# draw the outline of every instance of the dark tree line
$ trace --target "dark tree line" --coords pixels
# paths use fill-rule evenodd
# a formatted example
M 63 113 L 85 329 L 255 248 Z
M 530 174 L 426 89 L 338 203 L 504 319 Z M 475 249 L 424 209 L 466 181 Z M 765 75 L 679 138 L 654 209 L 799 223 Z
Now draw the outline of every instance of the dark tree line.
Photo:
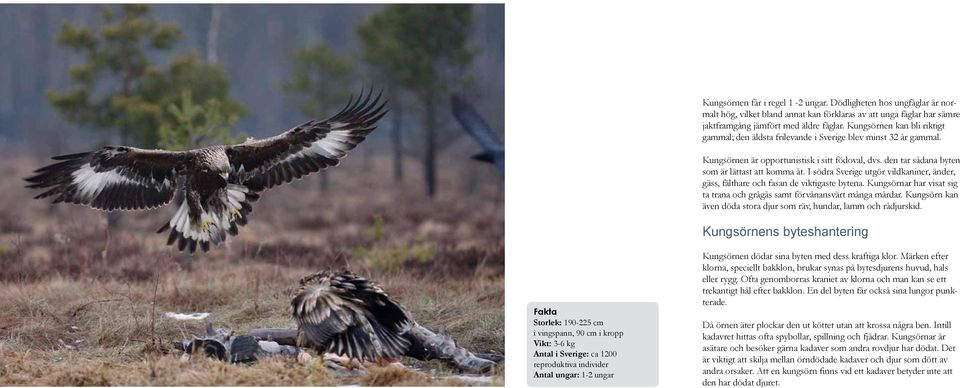
M 503 7 L 499 5 L 396 5 L 191 5 L 109 6 L 109 15 L 98 5 L 0 5 L 0 49 L 13 54 L 0 57 L 0 139 L 7 141 L 77 137 L 93 142 L 124 140 L 145 146 L 235 141 L 238 133 L 261 137 L 338 108 L 350 92 L 357 93 L 362 84 L 382 86 L 390 96 L 392 111 L 362 152 L 393 153 L 395 179 L 403 179 L 404 159 L 414 157 L 422 162 L 428 193 L 436 192 L 437 158 L 448 145 L 463 138 L 448 110 L 449 92 L 468 95 L 495 128 L 503 128 Z

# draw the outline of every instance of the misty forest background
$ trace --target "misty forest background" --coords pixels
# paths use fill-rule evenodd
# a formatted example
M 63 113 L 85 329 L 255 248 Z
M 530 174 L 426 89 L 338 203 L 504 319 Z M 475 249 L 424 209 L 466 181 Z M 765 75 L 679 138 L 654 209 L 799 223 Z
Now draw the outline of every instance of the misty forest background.
M 422 6 L 346 5 L 157 5 L 146 7 L 87 5 L 1 5 L 0 10 L 0 140 L 0 146 L 9 151 L 25 150 L 40 161 L 51 155 L 84 151 L 105 143 L 178 149 L 271 136 L 307 120 L 331 115 L 364 86 L 383 88 L 392 110 L 369 139 L 351 155 L 353 159 L 388 158 L 387 168 L 395 183 L 416 181 L 431 196 L 441 188 L 437 174 L 447 166 L 480 151 L 480 147 L 463 131 L 450 112 L 450 94 L 465 96 L 502 138 L 504 110 L 504 6 L 500 5 Z M 485 165 L 456 163 L 461 177 L 473 188 L 487 180 L 499 185 L 499 176 Z M 323 190 L 337 179 L 335 169 L 320 174 Z

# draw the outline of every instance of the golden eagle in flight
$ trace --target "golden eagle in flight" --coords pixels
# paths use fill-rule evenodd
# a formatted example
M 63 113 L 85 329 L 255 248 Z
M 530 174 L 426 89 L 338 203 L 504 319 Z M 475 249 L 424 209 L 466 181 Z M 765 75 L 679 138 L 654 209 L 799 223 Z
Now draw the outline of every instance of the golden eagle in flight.
M 86 205 L 104 211 L 153 209 L 167 204 L 176 198 L 177 209 L 170 221 L 162 226 L 158 234 L 169 229 L 168 246 L 176 242 L 179 250 L 189 249 L 192 254 L 199 246 L 203 251 L 226 240 L 227 234 L 236 235 L 252 210 L 250 203 L 257 200 L 261 191 L 336 165 L 374 129 L 376 122 L 386 114 L 386 101 L 381 102 L 382 93 L 374 98 L 371 91 L 350 100 L 342 110 L 324 121 L 311 120 L 276 136 L 232 146 L 219 145 L 186 151 L 147 150 L 123 146 L 106 146 L 96 151 L 52 157 L 59 162 L 38 169 L 33 176 L 26 178 L 27 188 L 46 189 L 34 198 L 52 197 L 54 203 L 64 202 Z
M 333 353 L 362 361 L 396 360 L 411 352 L 411 340 L 408 336 L 411 325 L 416 325 L 409 313 L 377 285 L 364 278 L 348 272 L 337 273 L 322 271 L 300 280 L 301 286 L 291 303 L 294 318 L 298 325 L 300 335 L 318 351 Z

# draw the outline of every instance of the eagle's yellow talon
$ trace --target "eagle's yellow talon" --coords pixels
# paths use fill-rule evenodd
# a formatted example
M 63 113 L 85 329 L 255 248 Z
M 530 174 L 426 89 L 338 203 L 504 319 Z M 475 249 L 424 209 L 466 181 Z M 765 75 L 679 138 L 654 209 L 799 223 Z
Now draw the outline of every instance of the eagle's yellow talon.
M 204 232 L 205 231 L 209 230 L 212 224 L 213 223 L 208 220 L 205 220 L 201 222 L 201 228 Z
M 237 209 L 231 209 L 230 213 L 233 219 L 234 218 L 238 218 L 241 216 L 241 212 Z

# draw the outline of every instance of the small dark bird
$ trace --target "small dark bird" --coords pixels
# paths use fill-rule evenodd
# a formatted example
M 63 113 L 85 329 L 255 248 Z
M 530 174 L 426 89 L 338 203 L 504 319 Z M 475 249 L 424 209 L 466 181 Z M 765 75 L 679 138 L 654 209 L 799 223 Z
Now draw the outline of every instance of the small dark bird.
M 451 97 L 453 114 L 467 132 L 484 148 L 483 152 L 472 156 L 473 159 L 494 164 L 503 174 L 505 167 L 505 154 L 504 145 L 486 122 L 477 112 L 472 106 L 455 95 Z
M 52 197 L 54 203 L 63 202 L 80 204 L 107 211 L 152 209 L 165 205 L 176 197 L 177 209 L 170 221 L 159 229 L 158 234 L 169 229 L 168 246 L 176 242 L 179 250 L 189 249 L 192 254 L 198 247 L 207 252 L 211 243 L 218 246 L 228 235 L 236 235 L 252 210 L 251 203 L 257 200 L 261 191 L 336 165 L 375 128 L 375 123 L 387 113 L 380 94 L 373 99 L 372 91 L 349 101 L 340 112 L 323 121 L 311 120 L 276 136 L 260 140 L 251 139 L 242 144 L 230 146 L 219 145 L 186 151 L 149 150 L 123 146 L 106 146 L 96 151 L 52 157 L 59 162 L 37 169 L 34 176 L 26 178 L 27 188 L 45 189 L 35 199 Z
M 408 312 L 377 285 L 364 278 L 348 272 L 334 273 L 326 270 L 301 279 L 301 286 L 291 303 L 294 318 L 301 336 L 305 337 L 305 345 L 310 345 L 320 352 L 334 353 L 352 359 L 376 362 L 398 360 L 407 353 L 412 343 L 407 337 L 411 325 L 415 324 Z

